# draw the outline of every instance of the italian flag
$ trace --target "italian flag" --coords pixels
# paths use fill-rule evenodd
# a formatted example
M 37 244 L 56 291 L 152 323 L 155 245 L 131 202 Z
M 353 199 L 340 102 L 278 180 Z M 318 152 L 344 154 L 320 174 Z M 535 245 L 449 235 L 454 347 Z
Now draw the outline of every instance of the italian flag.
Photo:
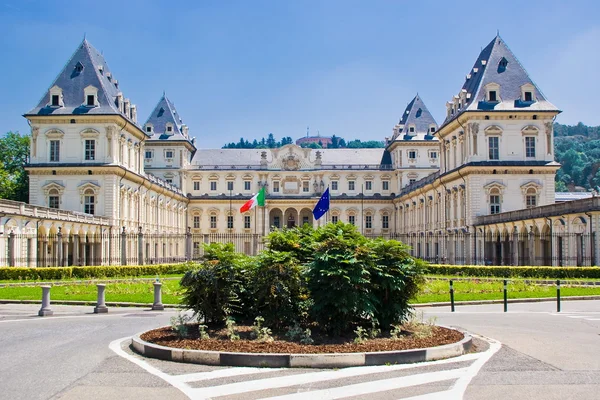
M 253 208 L 258 205 L 259 206 L 264 207 L 265 203 L 265 190 L 263 186 L 260 191 L 244 204 L 240 209 L 240 213 L 243 213 Z

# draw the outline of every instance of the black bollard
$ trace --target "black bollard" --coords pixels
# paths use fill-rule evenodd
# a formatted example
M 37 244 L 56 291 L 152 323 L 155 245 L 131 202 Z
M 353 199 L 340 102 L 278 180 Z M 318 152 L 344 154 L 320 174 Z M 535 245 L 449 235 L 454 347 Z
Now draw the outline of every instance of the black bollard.
M 558 280 L 556 281 L 557 293 L 557 312 L 561 312 L 561 302 L 560 285 L 560 280 Z
M 455 312 L 454 294 L 453 281 L 451 280 L 449 281 L 450 287 L 450 296 L 451 308 L 451 312 Z
M 504 312 L 507 312 L 507 280 L 504 280 L 503 283 L 504 301 Z

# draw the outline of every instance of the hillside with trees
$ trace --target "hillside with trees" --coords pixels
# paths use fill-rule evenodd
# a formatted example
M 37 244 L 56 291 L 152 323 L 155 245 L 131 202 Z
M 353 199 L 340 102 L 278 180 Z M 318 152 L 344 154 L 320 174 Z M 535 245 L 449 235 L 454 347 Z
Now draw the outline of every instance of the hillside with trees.
M 21 135 L 17 132 L 9 132 L 0 137 L 0 198 L 18 201 L 27 202 L 29 197 L 29 181 L 27 172 L 23 169 L 27 161 L 29 154 L 29 136 Z
M 571 126 L 554 123 L 554 136 L 555 160 L 562 165 L 556 176 L 556 191 L 568 191 L 583 190 L 587 191 L 600 186 L 600 126 L 595 127 L 587 126 L 580 122 L 576 126 Z

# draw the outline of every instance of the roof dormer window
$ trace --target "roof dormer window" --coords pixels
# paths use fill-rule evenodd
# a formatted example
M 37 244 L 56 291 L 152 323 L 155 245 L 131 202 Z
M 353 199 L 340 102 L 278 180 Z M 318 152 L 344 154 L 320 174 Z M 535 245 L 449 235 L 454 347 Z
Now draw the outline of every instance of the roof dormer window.
M 489 102 L 497 102 L 501 101 L 500 98 L 499 93 L 500 87 L 498 84 L 494 83 L 490 83 L 485 86 L 486 96 L 486 101 Z
M 88 85 L 84 90 L 84 105 L 87 107 L 95 107 L 99 106 L 98 99 L 98 94 L 97 96 L 98 89 L 92 85 Z
M 490 90 L 488 93 L 488 101 L 492 102 L 496 102 L 497 100 L 497 92 L 494 90 Z
M 63 99 L 62 90 L 61 88 L 55 85 L 49 90 L 49 94 L 50 96 L 48 105 L 51 107 L 63 107 L 64 105 Z
M 167 132 L 172 132 L 173 129 L 172 126 L 167 126 Z
M 526 102 L 534 102 L 536 101 L 535 92 L 535 87 L 531 84 L 528 83 L 521 86 L 521 101 Z
M 171 123 L 167 123 L 165 127 L 165 132 L 168 133 L 172 133 L 173 131 L 173 124 Z
M 415 131 L 415 127 L 414 126 L 410 126 L 409 128 L 409 132 L 412 133 L 416 132 Z
M 152 133 L 153 129 L 153 126 L 151 124 L 147 124 L 145 127 L 145 131 L 148 133 Z
M 78 73 L 82 72 L 84 68 L 83 64 L 82 64 L 79 60 L 75 66 L 75 71 Z

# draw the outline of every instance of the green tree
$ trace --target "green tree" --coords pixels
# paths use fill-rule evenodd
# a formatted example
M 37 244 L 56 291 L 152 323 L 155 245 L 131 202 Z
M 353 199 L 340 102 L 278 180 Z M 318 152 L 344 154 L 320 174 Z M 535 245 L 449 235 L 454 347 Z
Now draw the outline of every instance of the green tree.
M 29 186 L 28 175 L 24 168 L 29 155 L 29 148 L 30 138 L 26 135 L 22 136 L 17 132 L 10 131 L 4 137 L 0 138 L 0 198 L 18 201 L 27 202 L 29 197 Z

